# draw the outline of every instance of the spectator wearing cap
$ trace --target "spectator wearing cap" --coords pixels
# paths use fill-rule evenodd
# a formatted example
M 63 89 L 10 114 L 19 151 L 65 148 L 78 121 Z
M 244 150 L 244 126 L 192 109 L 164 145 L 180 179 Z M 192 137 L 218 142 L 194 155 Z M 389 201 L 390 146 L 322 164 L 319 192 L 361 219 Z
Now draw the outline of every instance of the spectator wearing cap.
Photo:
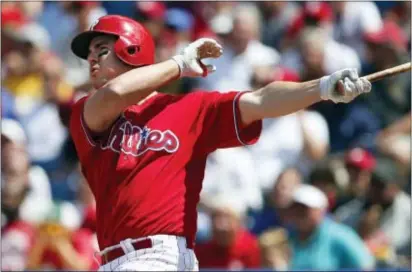
M 346 1 L 330 1 L 334 12 L 334 17 L 333 34 L 335 39 L 339 42 L 347 45 L 355 49 L 362 62 L 366 60 L 365 44 L 363 39 L 364 33 L 380 31 L 383 25 L 382 18 L 380 13 L 375 3 L 371 1 L 356 2 Z
M 332 10 L 329 3 L 317 1 L 319 2 L 314 1 L 312 2 L 304 2 L 299 14 L 293 18 L 289 25 L 287 25 L 286 36 L 287 44 L 293 43 L 299 35 L 302 30 L 306 27 L 319 27 L 328 32 L 330 32 L 332 24 L 332 19 L 333 17 Z
M 138 21 L 143 23 L 143 24 L 148 30 L 151 34 L 156 44 L 160 43 L 162 38 L 162 33 L 164 30 L 164 24 L 166 12 L 166 7 L 165 3 L 161 2 L 156 2 L 136 1 L 136 13 L 133 17 Z
M 410 103 L 411 95 L 410 87 L 411 85 L 411 79 L 409 73 L 403 73 L 394 78 L 392 77 L 379 81 L 374 84 L 374 92 L 367 96 L 361 98 L 360 101 L 366 104 L 381 122 L 381 127 L 385 128 L 403 117 L 410 115 L 411 107 Z M 403 32 L 395 22 L 387 20 L 380 31 L 374 32 L 369 32 L 364 35 L 367 47 L 369 70 L 364 73 L 371 73 L 385 69 L 410 61 L 409 55 L 407 51 L 407 39 Z
M 308 183 L 314 186 L 322 191 L 326 195 L 328 202 L 328 212 L 332 211 L 335 209 L 339 193 L 342 188 L 342 183 L 343 183 L 339 177 L 339 166 L 330 158 L 326 158 L 326 159 L 316 164 L 316 165 L 310 174 L 308 178 Z
M 268 229 L 287 226 L 287 207 L 291 204 L 293 191 L 302 183 L 302 177 L 300 172 L 295 168 L 286 168 L 279 176 L 272 189 L 266 194 L 263 208 L 260 210 L 251 212 L 249 221 L 252 223 L 249 227 L 254 234 L 259 235 Z
M 371 175 L 376 163 L 374 155 L 368 151 L 364 149 L 360 148 L 354 148 L 349 150 L 345 153 L 344 158 L 345 167 L 348 173 L 349 177 L 349 184 L 346 194 L 339 199 L 336 208 L 338 208 L 355 199 L 359 199 L 360 200 L 364 198 L 369 188 L 370 183 Z
M 232 269 L 236 270 L 258 268 L 260 267 L 260 252 L 257 238 L 246 229 L 243 225 L 246 210 L 244 205 L 241 200 L 233 196 L 229 196 L 225 194 L 220 194 L 211 200 L 208 206 L 211 210 L 212 224 L 212 236 L 211 240 L 203 244 L 198 244 L 195 249 L 199 262 L 200 269 L 207 268 Z
M 310 185 L 302 185 L 293 193 L 293 202 L 290 207 L 291 221 L 295 229 L 290 236 L 290 243 L 292 255 L 289 269 L 294 270 L 328 270 L 351 269 L 372 269 L 374 266 L 374 261 L 368 250 L 354 230 L 346 226 L 325 217 L 328 203 L 326 195 L 321 191 L 315 187 Z
M 336 214 L 338 220 L 354 228 L 358 226 L 360 220 L 364 212 L 368 210 L 373 205 L 379 205 L 382 209 L 382 214 L 379 221 L 379 227 L 389 238 L 398 253 L 401 253 L 410 242 L 411 224 L 411 197 L 400 189 L 403 187 L 404 178 L 400 174 L 397 164 L 391 159 L 387 157 L 379 155 L 376 159 L 376 165 L 372 173 L 370 188 L 366 195 L 365 201 L 360 203 L 353 201 L 345 205 L 350 212 Z
M 8 32 L 18 28 L 27 22 L 28 20 L 22 11 L 18 6 L 17 3 L 11 2 L 2 2 L 1 11 L 1 41 L 2 39 L 1 46 L 1 56 L 2 58 L 12 50 L 14 49 L 15 44 Z
M 159 60 L 164 60 L 169 58 L 173 55 L 180 51 L 187 45 L 192 41 L 192 34 L 195 21 L 193 16 L 188 10 L 181 8 L 173 8 L 175 7 L 165 10 L 164 15 L 164 31 L 161 32 L 161 36 L 158 42 L 160 47 L 157 51 L 160 56 Z

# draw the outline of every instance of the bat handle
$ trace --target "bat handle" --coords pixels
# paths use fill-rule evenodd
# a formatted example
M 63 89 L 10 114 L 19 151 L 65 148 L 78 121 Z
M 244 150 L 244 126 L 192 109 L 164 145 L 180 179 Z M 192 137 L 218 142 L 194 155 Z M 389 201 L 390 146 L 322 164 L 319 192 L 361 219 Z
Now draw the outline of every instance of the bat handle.
M 365 77 L 368 81 L 373 82 L 380 80 L 386 77 L 392 76 L 406 71 L 411 70 L 411 62 L 404 64 L 387 69 L 365 76 L 364 79 Z

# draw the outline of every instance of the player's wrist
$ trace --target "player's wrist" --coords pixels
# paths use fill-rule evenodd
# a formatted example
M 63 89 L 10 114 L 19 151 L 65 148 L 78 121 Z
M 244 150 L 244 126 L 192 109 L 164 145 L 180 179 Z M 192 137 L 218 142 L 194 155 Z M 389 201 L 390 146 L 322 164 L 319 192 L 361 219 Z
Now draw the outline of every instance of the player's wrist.
M 184 74 L 184 72 L 186 65 L 184 59 L 182 55 L 176 55 L 172 57 L 172 61 L 173 59 L 177 64 L 179 68 L 179 77 L 182 78 Z
M 319 88 L 320 96 L 322 100 L 328 100 L 330 99 L 329 95 L 330 81 L 330 76 L 328 75 L 321 78 L 320 77 L 319 84 Z

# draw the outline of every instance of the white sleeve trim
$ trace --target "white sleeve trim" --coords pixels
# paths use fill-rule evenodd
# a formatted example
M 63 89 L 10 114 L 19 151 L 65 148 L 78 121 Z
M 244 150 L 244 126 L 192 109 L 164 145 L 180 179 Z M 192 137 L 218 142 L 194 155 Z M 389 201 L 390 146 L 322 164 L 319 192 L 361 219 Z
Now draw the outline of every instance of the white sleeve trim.
M 87 141 L 88 141 L 91 146 L 95 147 L 96 145 L 94 141 L 90 136 L 87 129 L 86 129 L 85 125 L 83 121 L 84 116 L 83 115 L 83 109 L 80 114 L 81 114 L 80 116 L 80 120 L 81 126 L 83 131 L 86 136 Z
M 238 125 L 236 113 L 236 104 L 239 98 L 241 97 L 238 97 L 244 93 L 240 92 L 235 96 L 235 97 L 233 101 L 233 108 L 234 124 L 236 135 L 238 140 L 242 145 L 246 146 L 250 145 L 242 141 L 242 139 L 241 139 Z

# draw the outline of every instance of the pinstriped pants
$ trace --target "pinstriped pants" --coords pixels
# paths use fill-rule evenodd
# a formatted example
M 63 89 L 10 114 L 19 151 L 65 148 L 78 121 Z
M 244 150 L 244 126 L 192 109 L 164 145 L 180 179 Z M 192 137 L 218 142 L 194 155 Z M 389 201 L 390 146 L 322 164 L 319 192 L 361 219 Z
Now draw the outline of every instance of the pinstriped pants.
M 100 267 L 98 271 L 199 271 L 198 262 L 193 250 L 186 247 L 186 238 L 169 235 L 156 235 L 152 236 L 148 236 L 152 239 L 153 248 L 135 250 L 131 250 L 124 255 Z

